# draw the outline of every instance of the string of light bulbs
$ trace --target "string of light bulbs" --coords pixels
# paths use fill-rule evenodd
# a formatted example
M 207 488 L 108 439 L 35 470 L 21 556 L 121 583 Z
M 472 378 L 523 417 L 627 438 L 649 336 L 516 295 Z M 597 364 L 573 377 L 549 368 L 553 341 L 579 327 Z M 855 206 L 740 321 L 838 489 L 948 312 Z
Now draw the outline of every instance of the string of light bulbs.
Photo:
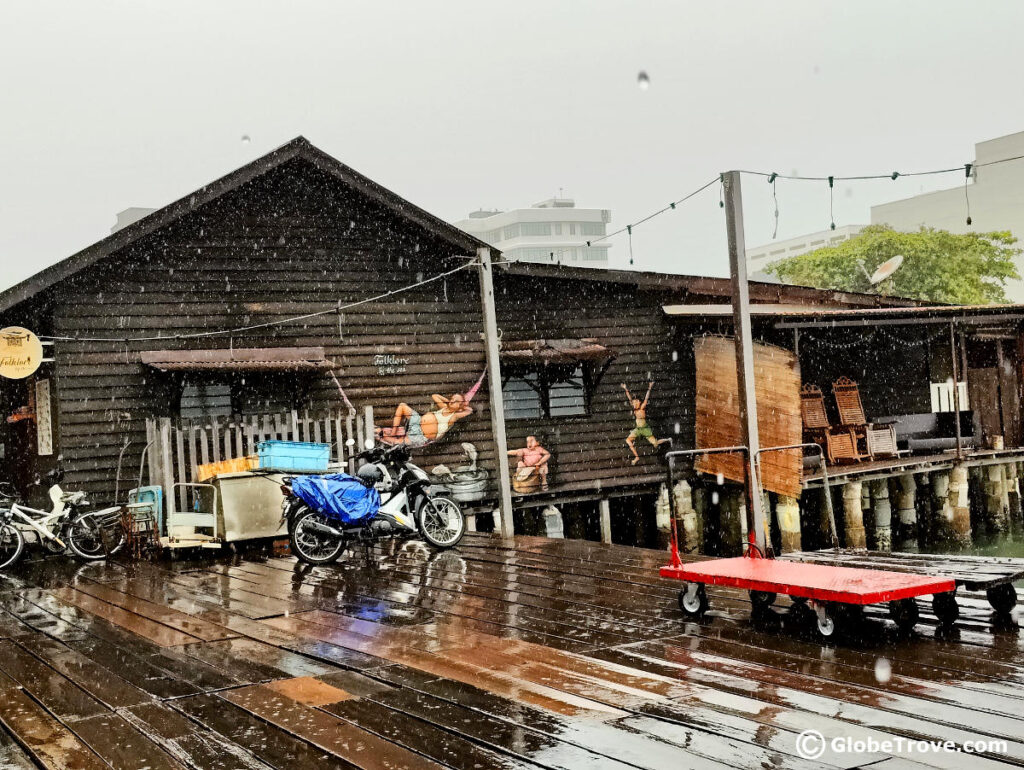
M 280 326 L 330 315 L 338 315 L 350 309 L 366 304 L 382 300 L 446 278 L 456 273 L 478 265 L 479 261 L 474 259 L 453 269 L 396 289 L 391 290 L 371 297 L 327 309 L 288 318 L 231 328 L 165 335 L 137 337 L 89 337 L 50 335 L 39 335 L 39 339 L 57 342 L 105 342 L 123 344 L 134 342 L 146 342 L 193 339 L 240 334 L 246 332 Z

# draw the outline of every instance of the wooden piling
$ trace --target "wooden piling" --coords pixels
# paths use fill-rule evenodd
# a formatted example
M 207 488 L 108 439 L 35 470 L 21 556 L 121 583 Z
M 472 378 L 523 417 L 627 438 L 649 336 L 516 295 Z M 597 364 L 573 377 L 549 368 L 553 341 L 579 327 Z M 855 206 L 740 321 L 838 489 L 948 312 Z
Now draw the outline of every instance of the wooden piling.
M 970 545 L 972 541 L 969 502 L 968 472 L 966 467 L 961 463 L 953 466 L 949 476 L 949 485 L 948 492 L 950 515 L 949 522 L 951 526 L 952 539 L 957 546 L 965 547 Z
M 681 542 L 680 547 L 685 553 L 696 553 L 700 551 L 702 546 L 702 523 L 693 502 L 692 488 L 688 482 L 683 480 L 676 483 L 673 493 L 675 497 L 675 504 L 678 517 L 678 534 Z
M 802 542 L 800 522 L 800 508 L 796 498 L 780 494 L 777 499 L 775 510 L 775 517 L 778 524 L 781 536 L 781 552 L 786 553 L 802 550 Z
M 983 481 L 985 517 L 984 522 L 987 530 L 994 533 L 1006 533 L 1009 528 L 1009 507 L 1008 496 L 1005 491 L 1005 473 L 1003 464 L 994 464 L 985 467 Z
M 891 506 L 889 492 L 888 480 L 883 478 L 871 482 L 870 489 L 873 508 L 874 532 L 874 541 L 873 546 L 875 550 L 884 551 L 891 551 L 892 544 L 891 515 Z
M 1011 529 L 1020 525 L 1022 517 L 1022 507 L 1020 494 L 1019 475 L 1019 468 L 1017 463 L 1010 462 L 1005 465 L 1005 481 L 1010 522 Z
M 741 551 L 746 532 L 745 513 L 743 502 L 744 493 L 739 487 L 730 486 L 718 486 L 722 550 L 731 554 Z
M 564 538 L 564 527 L 562 514 L 560 510 L 553 505 L 549 505 L 542 511 L 545 534 L 548 538 L 555 538 L 560 539 Z
M 918 533 L 916 499 L 916 481 L 913 474 L 904 474 L 898 478 L 899 490 L 897 496 L 897 537 L 901 551 L 917 542 Z
M 848 481 L 843 488 L 843 501 L 846 547 L 866 549 L 866 533 L 863 521 L 862 494 L 862 483 L 858 481 Z

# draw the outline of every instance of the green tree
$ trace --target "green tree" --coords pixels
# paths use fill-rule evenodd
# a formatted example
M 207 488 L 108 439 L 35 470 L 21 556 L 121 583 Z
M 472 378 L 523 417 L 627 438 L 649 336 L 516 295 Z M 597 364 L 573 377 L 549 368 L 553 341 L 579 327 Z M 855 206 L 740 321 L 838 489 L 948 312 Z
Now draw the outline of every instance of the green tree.
M 1004 287 L 1006 280 L 1020 278 L 1014 259 L 1022 250 L 1013 246 L 1017 239 L 1008 232 L 954 234 L 944 230 L 926 228 L 910 233 L 897 232 L 887 225 L 870 225 L 856 236 L 833 247 L 827 247 L 772 263 L 766 270 L 786 283 L 859 292 L 873 292 L 935 302 L 959 304 L 1007 303 Z M 905 257 L 902 266 L 891 278 L 872 288 L 867 277 L 881 264 L 896 255 Z

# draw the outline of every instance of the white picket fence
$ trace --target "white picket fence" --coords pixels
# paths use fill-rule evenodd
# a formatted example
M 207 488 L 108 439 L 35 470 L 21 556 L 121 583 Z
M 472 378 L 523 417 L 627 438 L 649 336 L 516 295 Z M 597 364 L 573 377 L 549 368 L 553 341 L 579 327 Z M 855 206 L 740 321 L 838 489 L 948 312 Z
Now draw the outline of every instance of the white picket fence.
M 365 442 L 373 437 L 373 407 L 366 407 L 363 414 L 331 412 L 312 414 L 307 411 L 193 420 L 174 420 L 170 418 L 147 419 L 147 458 L 150 484 L 163 486 L 168 513 L 187 509 L 186 491 L 179 488 L 176 501 L 170 493 L 176 483 L 194 483 L 198 481 L 197 470 L 200 465 L 257 454 L 259 443 L 266 440 L 279 440 L 324 443 L 331 445 L 331 460 L 354 470 L 355 455 L 365 447 Z

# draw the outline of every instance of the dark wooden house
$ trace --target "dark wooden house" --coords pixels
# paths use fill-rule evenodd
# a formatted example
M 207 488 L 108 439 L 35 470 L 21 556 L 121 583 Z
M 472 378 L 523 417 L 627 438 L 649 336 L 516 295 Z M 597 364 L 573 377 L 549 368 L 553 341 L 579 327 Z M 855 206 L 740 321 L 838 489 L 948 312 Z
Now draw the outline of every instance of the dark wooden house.
M 162 446 L 168 464 L 179 468 L 178 480 L 190 480 L 199 464 L 252 452 L 259 438 L 294 437 L 331 442 L 338 460 L 348 456 L 343 444 L 370 407 L 375 428 L 407 435 L 410 411 L 421 420 L 427 444 L 415 450 L 423 466 L 465 467 L 470 444 L 478 468 L 487 473 L 474 502 L 494 505 L 496 461 L 485 372 L 479 282 L 472 260 L 484 244 L 395 195 L 299 138 L 98 242 L 0 294 L 0 325 L 25 326 L 47 340 L 48 362 L 29 380 L 1 382 L 3 474 L 31 496 L 35 477 L 60 462 L 67 470 L 67 486 L 87 489 L 100 501 L 122 496 L 154 458 L 142 458 L 161 430 L 203 426 L 201 441 L 183 430 Z M 676 447 L 693 445 L 693 328 L 665 314 L 666 305 L 720 305 L 729 301 L 729 282 L 719 279 L 508 263 L 497 268 L 495 278 L 509 449 L 521 448 L 532 435 L 552 454 L 547 488 L 516 495 L 518 507 L 547 503 L 592 505 L 601 498 L 643 498 L 649 506 L 663 477 L 654 441 L 671 438 Z M 879 298 L 768 284 L 751 284 L 754 302 L 804 307 L 861 307 L 897 303 Z M 469 402 L 469 412 L 457 418 L 436 414 L 440 403 L 457 397 Z M 653 381 L 643 428 L 622 386 L 641 400 Z M 369 419 L 358 437 L 373 436 Z M 632 433 L 637 457 L 626 443 Z

